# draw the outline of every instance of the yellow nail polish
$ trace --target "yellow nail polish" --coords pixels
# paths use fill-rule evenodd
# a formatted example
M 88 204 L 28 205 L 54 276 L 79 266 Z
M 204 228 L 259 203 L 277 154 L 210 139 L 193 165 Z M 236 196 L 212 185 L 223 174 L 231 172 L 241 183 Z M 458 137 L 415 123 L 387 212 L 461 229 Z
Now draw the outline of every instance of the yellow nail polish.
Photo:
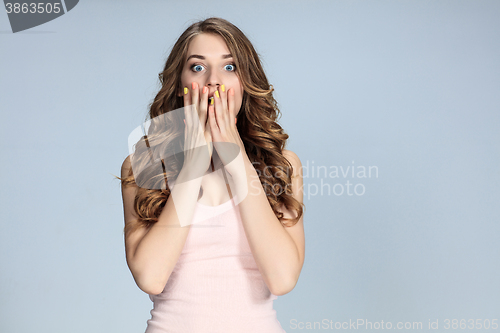
M 221 88 L 222 88 L 222 92 L 225 92 L 225 85 L 223 84 Z
M 216 97 L 219 98 L 219 94 L 217 90 L 215 92 Z
M 184 94 L 187 94 L 188 92 L 188 88 L 186 87 L 184 87 Z
M 210 104 L 213 105 L 214 103 L 214 98 L 212 97 L 209 99 L 211 100 Z

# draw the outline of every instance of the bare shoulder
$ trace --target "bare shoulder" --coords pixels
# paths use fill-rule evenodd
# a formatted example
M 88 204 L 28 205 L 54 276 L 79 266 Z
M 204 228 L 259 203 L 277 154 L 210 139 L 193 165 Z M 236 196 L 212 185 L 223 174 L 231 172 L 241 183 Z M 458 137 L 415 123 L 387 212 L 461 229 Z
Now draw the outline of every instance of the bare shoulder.
M 126 157 L 122 164 L 121 169 L 121 177 L 123 178 L 128 177 L 130 169 L 131 169 L 130 155 Z
M 300 175 L 302 164 L 297 154 L 290 150 L 284 149 L 283 150 L 283 156 L 289 161 L 292 166 L 293 169 L 293 173 L 292 178 L 297 176 Z
M 302 168 L 302 164 L 297 154 L 290 150 L 283 149 L 283 155 L 290 163 L 293 169 L 293 173 L 291 176 L 291 183 L 292 195 L 299 203 L 303 204 L 303 185 Z M 293 214 L 282 205 L 281 204 L 280 211 L 284 213 L 287 218 L 296 215 Z

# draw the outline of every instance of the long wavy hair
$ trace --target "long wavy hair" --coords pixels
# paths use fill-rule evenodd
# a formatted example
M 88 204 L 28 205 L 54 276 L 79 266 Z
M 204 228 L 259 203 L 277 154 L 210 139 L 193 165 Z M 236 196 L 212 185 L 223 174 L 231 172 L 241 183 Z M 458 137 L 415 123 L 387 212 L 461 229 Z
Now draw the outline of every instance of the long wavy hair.
M 175 117 L 157 117 L 183 107 L 183 97 L 176 94 L 181 90 L 181 75 L 187 55 L 188 46 L 194 37 L 203 33 L 217 34 L 224 39 L 236 65 L 236 72 L 244 89 L 241 108 L 237 116 L 237 127 L 247 155 L 255 168 L 272 209 L 282 224 L 287 227 L 295 225 L 303 214 L 303 204 L 292 196 L 291 184 L 292 166 L 282 153 L 289 136 L 276 121 L 281 114 L 273 94 L 274 88 L 269 84 L 258 55 L 248 38 L 235 25 L 221 18 L 211 17 L 193 24 L 184 31 L 171 50 L 163 70 L 159 75 L 161 88 L 149 106 L 150 132 L 154 133 L 154 126 L 162 128 L 161 134 L 144 136 L 137 144 L 135 154 L 139 151 L 153 153 L 158 161 L 157 152 L 169 149 L 182 152 L 184 139 L 182 121 L 175 121 Z M 139 185 L 134 202 L 134 209 L 138 219 L 126 224 L 124 230 L 125 234 L 141 226 L 150 227 L 156 222 L 170 194 L 170 189 L 166 181 L 171 177 L 175 178 L 183 164 L 183 154 L 175 154 L 170 158 L 162 161 L 161 168 L 145 168 L 147 153 L 135 159 L 136 165 L 142 165 L 144 170 L 142 174 L 153 186 L 141 187 L 145 180 L 135 179 L 131 168 L 126 178 L 119 178 L 123 186 Z M 292 219 L 284 218 L 279 209 L 281 205 L 295 212 L 297 216 Z M 155 123 L 154 119 L 163 119 Z

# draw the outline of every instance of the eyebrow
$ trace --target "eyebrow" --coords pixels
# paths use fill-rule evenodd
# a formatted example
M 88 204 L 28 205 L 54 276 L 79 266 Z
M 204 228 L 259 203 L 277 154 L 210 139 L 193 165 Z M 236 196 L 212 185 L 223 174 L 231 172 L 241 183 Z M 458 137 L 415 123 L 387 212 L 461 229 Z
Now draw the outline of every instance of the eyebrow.
M 197 58 L 203 60 L 207 59 L 205 57 L 201 55 L 193 54 L 194 55 L 190 55 L 186 60 L 186 62 L 188 61 L 192 58 Z M 232 58 L 232 55 L 230 54 L 226 54 L 221 56 L 222 59 Z

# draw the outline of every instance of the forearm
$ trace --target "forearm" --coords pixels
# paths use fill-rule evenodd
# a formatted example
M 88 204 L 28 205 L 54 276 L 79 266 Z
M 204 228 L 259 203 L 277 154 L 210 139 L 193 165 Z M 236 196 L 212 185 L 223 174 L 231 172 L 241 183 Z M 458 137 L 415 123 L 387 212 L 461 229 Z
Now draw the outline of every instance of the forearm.
M 256 170 L 245 155 L 244 172 L 240 172 L 233 177 L 234 186 L 238 189 L 247 187 L 248 193 L 243 201 L 239 203 L 239 209 L 244 229 L 255 260 L 264 279 L 273 294 L 285 294 L 294 287 L 300 273 L 300 262 L 298 250 L 293 240 L 278 219 L 270 205 Z
M 154 294 L 160 293 L 167 282 L 170 275 L 180 256 L 190 229 L 190 224 L 193 215 L 201 184 L 202 178 L 197 178 L 192 180 L 181 182 L 181 180 L 189 177 L 181 171 L 168 199 L 156 223 L 155 222 L 140 242 L 133 257 L 134 267 L 141 284 L 144 288 Z

